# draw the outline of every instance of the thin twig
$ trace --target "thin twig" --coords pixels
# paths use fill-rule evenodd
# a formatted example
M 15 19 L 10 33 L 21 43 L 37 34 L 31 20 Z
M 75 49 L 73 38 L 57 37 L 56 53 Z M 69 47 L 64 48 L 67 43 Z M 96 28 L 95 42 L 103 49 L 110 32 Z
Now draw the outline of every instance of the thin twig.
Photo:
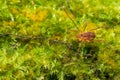
M 8 37 L 12 37 L 12 36 L 16 38 L 14 39 L 21 39 L 19 40 L 30 39 L 28 40 L 34 39 L 38 39 L 47 40 L 54 43 L 57 43 L 66 45 L 66 47 L 70 50 L 74 51 L 76 53 L 80 53 L 75 49 L 74 49 L 70 43 L 63 41 L 57 40 L 53 40 L 45 37 L 39 36 L 25 36 L 17 35 L 9 33 L 5 33 L 7 34 L 0 34 L 0 37 L 5 37 L 3 36 Z

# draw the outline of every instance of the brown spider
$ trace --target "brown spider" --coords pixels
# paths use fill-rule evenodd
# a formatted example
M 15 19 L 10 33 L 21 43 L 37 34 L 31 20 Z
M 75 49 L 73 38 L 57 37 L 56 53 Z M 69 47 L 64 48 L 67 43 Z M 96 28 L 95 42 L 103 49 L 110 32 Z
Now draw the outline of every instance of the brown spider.
M 89 30 L 91 31 L 81 33 L 77 35 L 77 40 L 81 42 L 94 42 L 92 41 L 96 38 L 96 34 L 91 30 L 95 30 L 101 28 L 105 28 L 103 25 L 102 27 L 98 27 L 94 29 Z M 68 13 L 66 9 L 64 9 L 64 10 L 66 14 L 72 22 L 77 29 L 78 29 L 78 27 L 74 21 Z M 86 29 L 87 25 L 86 23 L 84 26 L 84 31 Z
M 89 30 L 91 31 L 80 33 L 77 35 L 77 40 L 83 42 L 93 42 L 93 41 L 96 37 L 96 33 L 95 35 L 94 31 L 91 30 L 94 30 L 101 28 L 105 28 L 105 26 L 100 26 L 102 27 L 98 27 L 94 29 Z M 97 41 L 101 41 L 103 40 L 99 40 Z
M 85 42 L 92 42 L 96 36 L 94 32 L 84 32 L 86 33 L 82 33 L 77 36 L 78 41 Z

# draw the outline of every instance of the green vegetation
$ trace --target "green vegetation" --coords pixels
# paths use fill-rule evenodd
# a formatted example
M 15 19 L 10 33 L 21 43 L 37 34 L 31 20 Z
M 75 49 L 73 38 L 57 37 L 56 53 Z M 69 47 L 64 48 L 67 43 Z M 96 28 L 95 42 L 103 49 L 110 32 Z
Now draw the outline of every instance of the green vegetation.
M 0 0 L 0 80 L 120 80 L 120 0 Z M 77 40 L 77 35 L 86 31 L 91 31 L 95 33 L 96 37 L 95 37 L 94 41 L 88 42 L 81 42 Z

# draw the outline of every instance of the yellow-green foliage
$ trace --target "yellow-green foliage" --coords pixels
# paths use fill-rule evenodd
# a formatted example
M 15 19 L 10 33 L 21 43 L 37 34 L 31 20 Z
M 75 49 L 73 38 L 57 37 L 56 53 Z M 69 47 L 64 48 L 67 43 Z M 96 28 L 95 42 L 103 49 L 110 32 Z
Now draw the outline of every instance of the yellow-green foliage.
M 60 0 L 5 0 L 1 0 L 0 3 L 0 80 L 40 80 L 112 80 L 119 80 L 120 78 L 120 36 L 120 17 L 120 1 L 118 0 Z M 94 32 L 96 36 L 93 42 L 79 42 L 77 39 L 77 35 L 89 31 Z

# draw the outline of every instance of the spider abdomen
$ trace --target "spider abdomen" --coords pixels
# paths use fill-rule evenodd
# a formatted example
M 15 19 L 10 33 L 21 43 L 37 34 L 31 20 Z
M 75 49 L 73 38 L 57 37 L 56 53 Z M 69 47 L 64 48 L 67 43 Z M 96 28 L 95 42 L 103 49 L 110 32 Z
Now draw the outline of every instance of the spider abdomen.
M 78 40 L 78 41 L 87 42 L 92 42 L 96 36 L 94 32 L 84 32 L 86 33 L 82 33 L 77 36 Z

